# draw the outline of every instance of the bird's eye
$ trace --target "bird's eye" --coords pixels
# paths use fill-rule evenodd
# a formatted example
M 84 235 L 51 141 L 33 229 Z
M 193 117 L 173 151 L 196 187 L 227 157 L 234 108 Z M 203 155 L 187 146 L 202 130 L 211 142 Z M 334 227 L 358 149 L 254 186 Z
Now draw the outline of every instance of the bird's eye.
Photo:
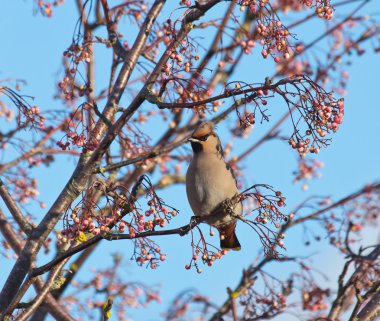
M 204 136 L 197 138 L 202 141 L 207 141 L 207 140 L 209 136 L 210 135 L 204 135 Z

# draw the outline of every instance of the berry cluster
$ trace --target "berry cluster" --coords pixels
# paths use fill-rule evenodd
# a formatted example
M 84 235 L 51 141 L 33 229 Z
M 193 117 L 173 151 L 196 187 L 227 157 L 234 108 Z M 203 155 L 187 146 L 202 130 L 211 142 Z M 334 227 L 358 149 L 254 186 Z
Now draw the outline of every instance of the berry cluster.
M 198 266 L 199 258 L 203 264 L 207 264 L 210 268 L 217 259 L 221 259 L 225 255 L 226 255 L 228 251 L 224 249 L 225 250 L 218 250 L 211 245 L 205 242 L 202 233 L 200 240 L 195 243 L 194 240 L 194 235 L 192 232 L 192 249 L 193 253 L 190 261 L 186 266 L 185 264 L 185 269 L 190 270 L 192 266 L 196 268 L 197 273 L 202 273 L 202 269 Z M 210 231 L 210 236 L 214 235 L 214 231 Z M 210 249 L 210 247 L 214 248 L 215 249 Z
M 53 11 L 53 7 L 55 6 L 59 6 L 66 0 L 57 0 L 52 2 L 48 2 L 43 0 L 34 0 L 37 2 L 37 6 L 42 15 L 46 16 L 50 18 L 52 17 Z
M 329 0 L 316 0 L 316 4 L 315 5 L 316 9 L 315 10 L 318 17 L 323 19 L 330 20 L 332 19 L 334 11 L 333 7 L 331 5 Z M 311 2 L 311 0 L 308 0 L 308 2 Z
M 238 113 L 238 119 L 234 126 L 231 130 L 232 134 L 237 137 L 248 138 L 250 134 L 254 127 L 255 122 L 256 123 L 255 115 L 256 114 L 251 112 L 246 109 L 243 114 L 242 116 L 241 113 Z
M 330 296 L 330 290 L 328 289 L 324 290 L 320 288 L 316 285 L 314 285 L 311 289 L 307 291 L 303 291 L 302 296 L 303 308 L 304 310 L 315 311 L 326 310 L 329 306 L 324 302 L 326 298 Z
M 232 131 L 234 135 L 244 137 L 248 135 L 252 129 L 252 127 L 256 122 L 257 118 L 256 113 L 260 113 L 260 122 L 265 121 L 269 121 L 269 116 L 267 115 L 267 111 L 266 107 L 268 103 L 268 99 L 274 96 L 269 94 L 269 89 L 260 89 L 254 90 L 252 95 L 252 89 L 253 85 L 249 84 L 244 84 L 243 86 L 237 82 L 234 87 L 238 90 L 248 90 L 248 92 L 244 93 L 244 97 L 239 99 L 235 99 L 236 113 L 238 117 L 238 123 Z M 254 107 L 253 111 L 249 110 L 246 106 L 253 103 Z M 238 107 L 243 105 L 245 106 L 244 112 L 241 113 Z M 233 89 L 226 89 L 227 92 L 233 94 Z
M 188 8 L 191 4 L 191 0 L 180 0 L 179 4 L 182 6 L 187 6 Z
M 324 163 L 321 162 L 316 160 L 300 158 L 298 164 L 298 170 L 293 174 L 295 174 L 295 178 L 293 182 L 295 184 L 300 181 L 304 182 L 303 183 L 302 188 L 303 190 L 307 190 L 308 187 L 305 181 L 310 180 L 314 178 L 318 178 L 319 179 L 322 175 L 318 170 L 324 167 Z
M 290 59 L 286 61 L 284 60 L 277 65 L 277 69 L 279 73 L 287 77 L 293 77 L 299 75 L 304 75 L 311 76 L 313 73 L 313 71 L 309 61 L 308 60 Z M 296 45 L 296 49 L 295 53 L 297 54 L 302 52 L 302 48 L 303 48 L 301 44 L 297 44 L 299 45 Z M 295 58 L 294 54 L 291 58 Z
M 7 177 L 7 181 L 12 187 L 13 191 L 12 195 L 16 201 L 22 204 L 28 203 L 32 199 L 34 201 L 39 194 L 37 180 L 34 178 L 30 178 L 26 170 L 20 167 L 17 170 L 17 175 Z
M 255 185 L 246 190 L 239 196 L 241 201 L 248 198 L 247 213 L 257 213 L 254 220 L 250 220 L 245 217 L 241 218 L 241 220 L 249 225 L 258 235 L 263 246 L 265 254 L 269 257 L 278 257 L 279 255 L 277 247 L 284 248 L 284 241 L 285 235 L 276 231 L 281 228 L 281 223 L 286 222 L 293 217 L 293 214 L 285 215 L 278 209 L 285 206 L 285 198 L 280 191 L 274 191 L 272 187 L 268 185 L 259 185 Z M 268 225 L 273 225 L 276 230 L 274 230 Z M 263 193 L 264 190 L 269 192 L 270 194 Z
M 293 11 L 299 11 L 306 8 L 315 8 L 315 11 L 318 17 L 324 19 L 328 20 L 332 19 L 334 11 L 334 10 L 329 0 L 279 0 L 279 2 L 284 11 L 288 11 L 290 7 Z
M 40 156 L 28 157 L 27 160 L 28 163 L 30 168 L 39 166 L 41 164 L 48 166 L 54 161 L 54 156 L 52 155 L 48 155 L 44 156 Z
M 4 102 L 0 101 L 0 117 L 5 117 L 5 119 L 7 122 L 11 122 L 14 118 L 14 110 L 10 108 L 8 108 L 6 104 Z
M 311 0 L 279 0 L 280 7 L 286 12 L 290 9 L 293 11 L 299 11 L 301 10 L 306 8 L 304 7 L 310 7 L 311 4 L 309 6 L 305 3 L 310 2 L 310 3 L 313 1 Z
M 162 70 L 167 76 L 174 74 L 180 71 L 190 72 L 193 65 L 193 60 L 199 60 L 199 56 L 193 53 L 194 52 L 194 48 L 189 41 L 189 39 L 185 39 L 180 42 L 178 49 L 167 50 L 166 55 L 168 55 L 171 62 L 167 62 Z M 170 43 L 170 37 L 175 35 L 175 23 L 169 18 L 163 26 L 164 34 L 167 38 L 167 41 L 163 41 L 167 44 Z
M 281 58 L 285 59 L 289 59 L 290 55 L 290 46 L 288 41 L 289 31 L 285 28 L 280 20 L 271 20 L 267 21 L 259 22 L 257 30 L 261 38 L 260 43 L 263 47 L 262 54 L 263 58 L 267 58 L 269 54 L 273 57 L 275 62 L 278 63 L 281 61 Z
M 268 0 L 244 0 L 238 2 L 242 7 L 247 6 L 252 13 L 258 15 L 257 35 L 261 39 L 260 43 L 263 47 L 261 54 L 265 58 L 272 56 L 277 64 L 283 59 L 288 59 L 290 56 L 290 45 L 288 39 L 291 35 L 287 29 L 278 18 L 272 9 Z M 246 42 L 244 41 L 240 44 L 245 53 L 250 53 L 251 49 L 255 47 L 255 43 L 254 39 L 251 39 Z
M 255 48 L 256 44 L 254 40 L 252 39 L 250 39 L 246 41 L 244 40 L 243 39 L 240 43 L 241 48 L 242 48 L 244 53 L 246 54 L 250 54 L 253 48 Z
M 118 233 L 123 233 L 127 230 L 135 246 L 133 257 L 139 265 L 148 265 L 152 268 L 156 268 L 159 261 L 163 261 L 167 258 L 161 251 L 160 247 L 155 243 L 146 237 L 142 238 L 137 234 L 146 231 L 151 231 L 158 227 L 164 227 L 173 217 L 177 216 L 178 211 L 164 204 L 154 191 L 148 178 L 144 177 L 142 184 L 146 189 L 146 193 L 148 209 L 144 211 L 143 209 L 139 208 L 125 196 L 128 192 L 121 186 L 114 186 L 108 182 L 98 181 L 88 188 L 83 198 L 71 211 L 70 215 L 66 214 L 65 222 L 65 226 L 62 232 L 57 235 L 58 243 L 73 243 L 86 241 L 88 238 L 101 233 L 108 233 L 113 229 L 117 229 Z M 107 201 L 106 210 L 98 212 L 95 205 L 91 200 L 94 194 L 101 192 Z
M 88 139 L 86 135 L 83 133 L 78 134 L 75 132 L 69 132 L 67 135 L 68 140 L 64 143 L 60 141 L 57 142 L 57 144 L 62 150 L 66 150 L 71 145 L 73 145 L 82 148 L 84 152 L 90 151 L 94 151 L 97 147 L 98 146 L 98 142 L 94 139 L 92 138 Z
M 33 128 L 37 128 L 41 130 L 45 130 L 45 117 L 41 115 L 39 107 L 30 105 L 26 99 L 27 98 L 31 98 L 33 97 L 19 95 L 19 94 L 10 88 L 6 86 L 0 86 L 0 94 L 3 94 L 8 97 L 17 108 L 19 112 L 17 119 L 19 127 L 22 123 L 25 128 L 26 124 L 30 124 Z M 0 116 L 4 115 L 7 121 L 11 121 L 14 116 L 13 110 L 7 108 L 4 103 L 0 102 L 0 106 L 1 108 L 0 112 Z M 21 116 L 25 117 L 25 124 L 24 120 Z
M 98 146 L 98 141 L 92 137 L 85 123 L 85 114 L 88 110 L 91 105 L 87 104 L 82 104 L 73 112 L 66 119 L 61 128 L 65 134 L 63 138 L 55 143 L 55 144 L 63 150 L 67 150 L 71 148 L 69 146 L 81 148 L 83 152 L 94 151 Z
M 323 226 L 329 238 L 330 244 L 338 248 L 345 255 L 352 254 L 352 250 L 350 248 L 353 244 L 357 243 L 362 236 L 363 229 L 377 225 L 379 216 L 378 214 L 379 208 L 380 192 L 369 192 L 369 193 L 346 204 L 341 210 L 337 210 L 324 217 Z
M 166 256 L 161 250 L 159 246 L 149 238 L 139 238 L 133 239 L 134 247 L 134 252 L 131 259 L 135 260 L 138 266 L 144 266 L 149 267 L 152 269 L 156 269 L 159 265 L 159 263 L 166 260 Z
M 239 294 L 238 298 L 240 303 L 244 309 L 244 319 L 258 320 L 271 319 L 273 318 L 287 307 L 287 299 L 291 291 L 291 281 L 282 281 L 260 269 L 260 278 L 264 279 L 264 290 L 259 292 L 254 289 L 257 287 L 248 286 L 239 293 L 234 292 L 231 296 L 236 296 Z M 247 278 L 245 283 L 249 283 L 252 281 Z
M 292 103 L 297 110 L 300 116 L 304 121 L 307 128 L 304 132 L 298 127 L 297 122 L 293 119 L 294 132 L 289 140 L 289 143 L 293 149 L 297 150 L 301 157 L 305 157 L 308 152 L 318 154 L 321 147 L 328 145 L 329 139 L 326 137 L 329 132 L 336 132 L 343 121 L 344 111 L 344 99 L 336 100 L 320 86 L 304 75 L 301 81 L 293 84 L 300 97 L 299 103 Z M 288 95 L 282 93 L 285 99 L 289 100 Z M 305 86 L 307 83 L 309 87 Z
M 76 77 L 79 72 L 79 64 L 82 63 L 88 64 L 91 61 L 92 53 L 90 49 L 91 40 L 85 40 L 82 46 L 74 42 L 62 55 L 71 62 L 67 62 L 66 75 L 58 84 L 58 87 L 62 94 L 64 99 L 69 102 L 79 97 L 90 94 L 92 92 L 92 88 L 90 83 L 78 84 Z
M 45 117 L 41 115 L 40 110 L 38 106 L 31 106 L 30 108 L 25 111 L 24 115 L 27 119 L 32 124 L 35 126 L 38 126 L 41 130 L 45 130 Z
M 261 306 L 262 310 L 267 311 L 265 310 L 275 311 L 279 311 L 283 310 L 286 306 L 286 303 L 287 297 L 280 292 L 278 292 L 274 294 L 274 293 L 269 296 L 265 296 L 261 295 L 258 293 L 256 293 L 256 298 L 255 302 L 256 304 Z M 247 305 L 247 303 L 243 302 L 242 301 L 242 305 Z
M 124 130 L 120 134 L 120 150 L 122 157 L 128 159 L 136 157 L 142 154 L 151 149 L 150 142 L 150 137 L 135 125 L 128 124 L 124 126 Z M 135 123 L 142 124 L 146 122 L 150 116 L 156 115 L 154 112 L 149 111 L 145 113 L 139 112 L 132 121 Z M 149 162 L 149 159 L 142 163 L 142 167 L 144 164 Z
M 285 198 L 280 191 L 274 191 L 271 186 L 267 185 L 258 184 L 251 187 L 243 192 L 240 197 L 241 201 L 251 197 L 256 205 L 252 211 L 258 211 L 256 221 L 265 224 L 269 221 L 273 224 L 275 224 L 281 221 L 287 220 L 287 216 L 281 213 L 282 212 L 278 209 L 285 206 Z M 272 192 L 275 194 L 265 194 L 259 190 L 264 189 L 270 192 Z
M 93 151 L 98 147 L 98 143 L 96 140 L 92 138 L 88 138 L 83 132 L 79 134 L 74 131 L 70 131 L 67 135 L 67 139 L 65 143 L 61 141 L 57 141 L 57 146 L 61 148 L 63 150 L 67 150 L 71 146 L 76 146 L 80 148 L 83 148 L 83 152 L 92 151 Z

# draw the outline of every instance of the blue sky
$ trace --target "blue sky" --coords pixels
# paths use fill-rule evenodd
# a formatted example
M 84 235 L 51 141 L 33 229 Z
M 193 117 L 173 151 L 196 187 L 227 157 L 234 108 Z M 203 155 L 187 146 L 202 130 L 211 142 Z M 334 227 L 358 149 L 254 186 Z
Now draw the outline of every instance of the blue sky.
M 378 91 L 378 72 L 380 68 L 380 60 L 367 43 L 367 53 L 359 58 L 355 56 L 351 58 L 353 65 L 348 68 L 350 74 L 345 101 L 346 110 L 344 122 L 337 134 L 333 135 L 333 143 L 318 155 L 317 159 L 325 163 L 322 179 L 310 182 L 308 191 L 301 191 L 300 184 L 292 185 L 292 173 L 296 168 L 296 155 L 286 144 L 276 141 L 267 142 L 244 162 L 246 181 L 271 184 L 283 192 L 287 198 L 288 210 L 305 198 L 312 195 L 330 195 L 335 200 L 355 191 L 365 184 L 380 179 L 380 137 L 379 132 L 380 110 Z M 0 52 L 0 80 L 12 77 L 26 80 L 27 84 L 21 93 L 35 96 L 35 103 L 45 110 L 61 108 L 60 102 L 53 100 L 57 79 L 62 75 L 61 61 L 62 53 L 71 42 L 77 15 L 71 0 L 56 9 L 52 19 L 33 15 L 33 7 L 31 2 L 15 0 L 4 3 L 0 15 L 0 24 L 2 48 Z M 92 266 L 100 269 L 111 264 L 111 258 L 103 253 L 125 252 L 125 276 L 132 281 L 144 280 L 147 285 L 160 285 L 163 300 L 162 304 L 154 304 L 145 311 L 131 311 L 129 315 L 139 320 L 155 320 L 167 307 L 176 294 L 187 288 L 193 288 L 210 297 L 215 302 L 222 302 L 226 297 L 226 287 L 235 287 L 241 276 L 241 270 L 251 263 L 260 250 L 258 238 L 251 230 L 240 224 L 237 230 L 242 246 L 242 251 L 230 253 L 211 268 L 204 267 L 202 274 L 183 269 L 191 257 L 190 237 L 169 236 L 157 240 L 167 255 L 167 260 L 155 271 L 139 267 L 127 259 L 133 254 L 130 242 L 106 243 L 101 244 L 99 253 L 92 256 L 82 271 L 88 271 Z M 304 255 L 319 252 L 312 258 L 331 279 L 333 283 L 343 261 L 336 251 L 328 247 L 324 232 L 315 224 L 315 231 L 321 235 L 323 240 L 306 248 L 301 245 L 302 231 L 299 227 L 286 236 L 287 253 Z M 75 164 L 65 156 L 60 156 L 54 166 L 37 168 L 33 173 L 39 179 L 40 199 L 50 205 L 64 185 Z M 260 58 L 256 53 L 244 58 L 243 63 L 232 78 L 249 82 L 260 82 L 269 74 L 273 73 L 273 63 Z M 187 223 L 191 213 L 186 199 L 184 185 L 169 188 L 159 194 L 167 203 L 179 209 L 181 214 L 173 223 L 173 227 Z M 270 123 L 255 126 L 252 139 L 257 140 L 270 128 L 273 121 L 285 111 L 286 106 L 278 100 L 269 105 L 273 117 Z M 108 78 L 109 51 L 99 50 L 98 63 L 96 73 L 100 83 L 105 83 Z M 313 39 L 315 32 L 324 25 L 320 21 L 296 30 L 299 39 Z M 274 264 L 269 269 L 280 277 L 291 271 L 293 267 Z M 232 156 L 251 144 L 246 141 L 235 140 Z M 365 243 L 377 241 L 378 233 L 375 228 L 366 232 Z M 231 127 L 234 121 L 227 121 L 225 125 L 218 126 L 222 139 L 227 137 L 224 132 L 227 127 Z M 31 204 L 30 209 L 38 219 L 45 213 L 38 207 Z M 149 127 L 151 137 L 159 137 L 160 128 Z M 362 12 L 375 12 L 376 6 L 373 1 Z M 3 272 L 11 263 L 0 257 Z M 297 320 L 292 316 L 286 315 L 275 320 Z M 0 155 L 0 160 L 13 158 L 10 150 L 8 155 Z M 4 281 L 5 273 L 0 274 L 0 286 Z M 90 276 L 83 272 L 80 278 L 84 279 Z M 7 125 L 0 119 L 0 127 Z M 323 46 L 317 50 L 323 51 Z

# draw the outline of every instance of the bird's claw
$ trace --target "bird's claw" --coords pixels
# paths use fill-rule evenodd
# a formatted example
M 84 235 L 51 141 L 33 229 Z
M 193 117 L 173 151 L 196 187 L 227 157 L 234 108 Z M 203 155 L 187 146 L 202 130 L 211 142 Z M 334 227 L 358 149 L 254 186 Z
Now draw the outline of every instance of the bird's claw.
M 201 220 L 201 217 L 199 216 L 192 216 L 190 220 L 190 224 L 189 224 L 191 228 L 199 224 Z
M 229 214 L 233 214 L 234 212 L 234 204 L 232 200 L 233 199 L 228 198 L 222 202 L 222 208 L 223 212 Z
M 190 220 L 190 223 L 186 226 L 181 229 L 180 235 L 183 236 L 185 235 L 192 229 L 201 222 L 201 217 L 199 216 L 192 216 Z

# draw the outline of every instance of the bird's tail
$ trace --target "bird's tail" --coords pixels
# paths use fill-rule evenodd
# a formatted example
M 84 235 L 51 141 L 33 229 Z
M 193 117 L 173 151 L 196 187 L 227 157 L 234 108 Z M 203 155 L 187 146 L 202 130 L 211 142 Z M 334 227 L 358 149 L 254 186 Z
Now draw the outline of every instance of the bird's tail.
M 219 226 L 218 229 L 220 236 L 220 247 L 223 249 L 239 251 L 241 247 L 240 243 L 235 233 L 236 221 L 235 222 L 231 222 L 230 224 Z

